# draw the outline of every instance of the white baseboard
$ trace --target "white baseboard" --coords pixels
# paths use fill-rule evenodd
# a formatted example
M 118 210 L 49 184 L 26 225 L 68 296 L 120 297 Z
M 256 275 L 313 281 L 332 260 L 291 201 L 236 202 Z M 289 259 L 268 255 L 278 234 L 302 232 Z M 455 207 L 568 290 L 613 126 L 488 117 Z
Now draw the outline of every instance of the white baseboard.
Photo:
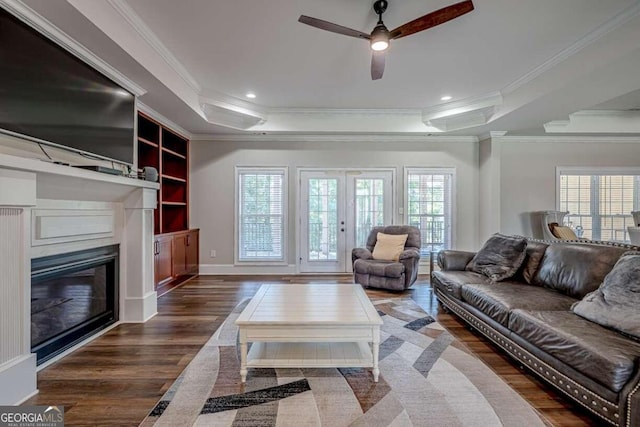
M 217 264 L 199 264 L 199 274 L 202 275 L 289 275 L 296 274 L 296 265 L 249 265 Z
M 18 405 L 37 393 L 36 355 L 34 353 L 18 357 L 0 365 L 0 382 L 3 386 L 0 389 L 0 405 Z
M 157 294 L 154 290 L 141 298 L 137 298 L 125 297 L 124 302 L 124 308 L 121 312 L 120 321 L 127 323 L 143 323 L 145 322 L 157 314 Z

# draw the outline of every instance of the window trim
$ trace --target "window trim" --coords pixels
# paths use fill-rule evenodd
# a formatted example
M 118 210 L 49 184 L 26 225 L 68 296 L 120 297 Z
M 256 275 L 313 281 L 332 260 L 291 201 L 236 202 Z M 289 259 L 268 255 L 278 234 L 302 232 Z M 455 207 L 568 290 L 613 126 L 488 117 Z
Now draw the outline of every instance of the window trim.
M 601 167 L 595 166 L 591 167 L 583 166 L 556 166 L 556 181 L 555 204 L 555 209 L 559 211 L 561 208 L 561 175 L 578 175 L 601 176 L 632 175 L 635 176 L 640 176 L 640 167 Z
M 410 174 L 449 174 L 451 177 L 450 206 L 451 210 L 450 215 L 451 220 L 450 235 L 450 244 L 451 248 L 455 248 L 457 244 L 457 195 L 456 197 L 457 188 L 456 184 L 457 180 L 457 171 L 455 167 L 414 167 L 404 166 L 403 194 L 403 223 L 408 224 L 409 208 L 408 185 L 408 178 Z M 430 262 L 430 256 L 421 258 L 420 264 L 426 264 Z
M 251 265 L 278 265 L 276 266 L 288 265 L 288 252 L 289 244 L 288 240 L 289 216 L 288 208 L 289 204 L 289 190 L 288 167 L 284 166 L 271 166 L 267 167 L 249 166 L 240 166 L 236 165 L 234 173 L 235 174 L 234 187 L 234 265 L 248 266 Z M 283 199 L 283 212 L 282 257 L 280 260 L 272 259 L 252 259 L 248 260 L 240 259 L 239 245 L 240 239 L 240 220 L 239 216 L 240 206 L 240 178 L 242 174 L 261 173 L 283 174 L 283 187 L 282 191 Z

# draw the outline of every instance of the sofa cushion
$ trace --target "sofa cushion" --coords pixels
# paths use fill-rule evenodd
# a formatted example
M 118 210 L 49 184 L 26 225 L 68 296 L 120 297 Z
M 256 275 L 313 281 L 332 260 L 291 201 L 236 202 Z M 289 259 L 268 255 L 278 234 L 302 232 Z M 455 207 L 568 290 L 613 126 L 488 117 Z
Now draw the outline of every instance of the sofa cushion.
M 373 258 L 377 260 L 398 261 L 400 255 L 404 249 L 408 234 L 391 235 L 378 232 L 376 243 L 372 252 Z
M 591 244 L 571 243 L 553 243 L 546 250 L 535 278 L 534 283 L 548 287 L 578 299 L 582 299 L 586 294 L 597 289 L 619 258 L 627 249 L 620 247 Z
M 511 313 L 508 326 L 510 330 L 528 342 L 572 367 L 579 372 L 605 386 L 615 392 L 619 392 L 629 380 L 634 373 L 635 364 L 640 360 L 640 343 L 636 343 L 613 331 L 609 330 L 576 315 L 570 311 L 533 311 L 515 310 Z
M 525 251 L 527 243 L 525 238 L 516 236 L 507 236 L 496 233 L 486 241 L 483 246 L 469 263 L 466 268 L 467 270 L 482 274 L 495 281 L 500 281 L 513 276 L 519 269 L 525 257 Z
M 489 278 L 481 274 L 469 271 L 435 271 L 432 273 L 433 285 L 444 293 L 450 295 L 459 300 L 461 299 L 461 290 L 463 285 L 470 283 L 488 283 L 492 282 Z
M 540 310 L 569 310 L 575 299 L 551 290 L 536 286 L 530 286 L 525 284 L 513 282 L 503 282 L 491 284 L 467 284 L 461 288 L 462 300 L 475 307 L 502 325 L 507 326 L 510 312 L 515 309 Z
M 546 250 L 549 245 L 541 242 L 527 241 L 527 243 L 524 260 L 518 272 L 515 277 L 522 280 L 528 284 L 534 284 L 534 278 Z
M 355 261 L 353 266 L 356 273 L 393 278 L 398 278 L 402 276 L 405 270 L 405 266 L 401 263 L 381 260 L 369 260 L 359 259 Z
M 640 315 L 638 309 L 640 305 L 640 252 L 626 252 L 618 261 L 613 268 L 605 278 L 603 284 L 595 291 L 587 295 L 584 299 L 573 306 L 572 311 L 577 314 L 600 325 L 611 328 L 640 340 Z

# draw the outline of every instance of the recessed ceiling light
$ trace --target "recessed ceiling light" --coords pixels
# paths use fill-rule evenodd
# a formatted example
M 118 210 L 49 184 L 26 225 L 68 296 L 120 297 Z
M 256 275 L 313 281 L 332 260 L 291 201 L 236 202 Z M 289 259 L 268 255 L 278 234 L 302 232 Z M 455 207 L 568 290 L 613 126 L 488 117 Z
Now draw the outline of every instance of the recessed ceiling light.
M 254 99 L 256 98 L 256 94 L 252 92 L 247 92 L 245 96 L 250 99 Z
M 452 96 L 446 95 L 444 96 L 442 96 L 441 99 L 443 101 L 448 101 L 452 99 Z

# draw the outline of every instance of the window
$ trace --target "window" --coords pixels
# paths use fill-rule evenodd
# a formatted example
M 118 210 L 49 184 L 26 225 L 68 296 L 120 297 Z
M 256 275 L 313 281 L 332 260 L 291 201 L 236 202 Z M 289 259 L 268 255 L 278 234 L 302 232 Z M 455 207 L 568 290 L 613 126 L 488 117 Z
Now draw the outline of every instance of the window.
M 285 262 L 286 222 L 286 200 L 287 172 L 285 168 L 236 168 L 237 196 L 237 261 L 262 261 Z
M 454 169 L 405 169 L 406 207 L 407 224 L 416 226 L 420 229 L 422 238 L 421 253 L 423 257 L 429 256 L 431 251 L 438 251 L 450 248 L 452 243 L 453 203 L 453 196 L 452 192 L 455 173 Z
M 560 210 L 569 212 L 566 219 L 579 237 L 596 240 L 628 242 L 627 226 L 634 226 L 631 211 L 638 210 L 640 203 L 640 170 L 582 169 L 566 169 L 559 169 L 558 177 L 559 193 L 558 205 Z

